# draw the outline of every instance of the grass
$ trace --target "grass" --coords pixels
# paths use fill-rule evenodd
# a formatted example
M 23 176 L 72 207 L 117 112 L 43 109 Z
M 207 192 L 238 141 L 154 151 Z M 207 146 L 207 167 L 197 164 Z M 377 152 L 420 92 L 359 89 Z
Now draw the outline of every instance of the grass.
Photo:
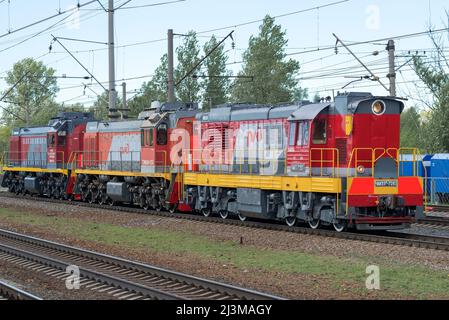
M 210 259 L 223 263 L 231 263 L 242 269 L 280 272 L 288 274 L 314 275 L 329 280 L 337 291 L 342 283 L 349 285 L 352 291 L 366 294 L 365 281 L 368 276 L 365 272 L 368 265 L 375 264 L 380 266 L 381 289 L 405 297 L 425 298 L 432 297 L 449 298 L 449 273 L 442 271 L 431 270 L 425 267 L 405 265 L 396 263 L 387 263 L 368 257 L 341 258 L 301 252 L 297 251 L 267 250 L 249 246 L 242 246 L 235 242 L 227 241 L 212 241 L 206 237 L 190 234 L 186 232 L 173 232 L 151 228 L 130 227 L 101 223 L 97 223 L 74 218 L 52 217 L 0 208 L 0 220 L 8 222 L 41 227 L 83 240 L 92 241 L 108 245 L 117 245 L 125 249 L 142 250 L 150 249 L 159 252 L 187 253 L 196 255 L 200 259 Z

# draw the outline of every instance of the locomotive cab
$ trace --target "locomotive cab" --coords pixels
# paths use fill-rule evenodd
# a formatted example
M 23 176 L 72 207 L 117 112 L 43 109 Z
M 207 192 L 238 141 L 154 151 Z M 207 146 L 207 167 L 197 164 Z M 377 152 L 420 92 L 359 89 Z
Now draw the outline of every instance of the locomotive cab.
M 358 229 L 386 229 L 401 228 L 409 226 L 413 218 L 423 216 L 423 180 L 416 176 L 399 176 L 399 170 L 404 154 L 411 154 L 411 161 L 413 166 L 417 165 L 418 156 L 415 149 L 400 149 L 400 115 L 405 106 L 402 102 L 389 97 L 375 97 L 368 93 L 350 93 L 338 95 L 333 103 L 310 104 L 302 106 L 288 118 L 289 126 L 287 156 L 287 176 L 312 177 L 312 182 L 320 181 L 322 188 L 329 179 L 338 179 L 342 192 L 337 194 L 317 193 L 312 207 L 326 207 L 328 211 L 324 212 L 313 210 L 312 217 L 305 216 L 305 220 L 311 219 L 312 225 L 316 227 L 321 223 L 341 226 L 352 226 Z

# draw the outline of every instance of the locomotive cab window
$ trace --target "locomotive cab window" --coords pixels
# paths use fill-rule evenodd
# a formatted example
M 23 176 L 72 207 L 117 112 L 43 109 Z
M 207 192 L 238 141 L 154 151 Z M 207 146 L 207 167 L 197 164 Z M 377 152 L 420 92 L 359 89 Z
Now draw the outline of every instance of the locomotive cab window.
M 59 132 L 58 133 L 58 138 L 57 140 L 58 146 L 65 146 L 66 139 L 67 133 L 66 131 L 61 131 Z
M 298 124 L 295 122 L 291 122 L 290 125 L 289 142 L 289 146 L 295 146 L 296 137 L 296 133 Z
M 164 124 L 160 124 L 157 128 L 157 144 L 160 145 L 167 145 L 168 139 L 168 129 L 167 124 L 163 123 Z
M 152 147 L 154 143 L 154 138 L 153 129 L 142 129 L 141 132 L 141 146 L 144 147 Z
M 54 133 L 50 133 L 52 134 L 49 134 L 47 139 L 47 143 L 49 147 L 54 147 L 56 143 L 56 138 Z
M 326 142 L 326 131 L 327 123 L 326 119 L 318 119 L 314 121 L 313 136 L 313 143 L 316 144 L 325 144 Z
M 309 144 L 309 122 L 307 121 L 301 121 L 298 126 L 297 143 L 296 145 L 299 146 L 308 146 Z

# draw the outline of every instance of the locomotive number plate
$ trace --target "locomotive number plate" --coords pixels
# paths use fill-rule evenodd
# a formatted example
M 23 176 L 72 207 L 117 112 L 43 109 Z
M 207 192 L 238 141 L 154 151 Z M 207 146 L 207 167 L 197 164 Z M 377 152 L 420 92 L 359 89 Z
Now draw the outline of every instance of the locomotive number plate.
M 397 180 L 376 180 L 375 183 L 375 187 L 397 187 Z

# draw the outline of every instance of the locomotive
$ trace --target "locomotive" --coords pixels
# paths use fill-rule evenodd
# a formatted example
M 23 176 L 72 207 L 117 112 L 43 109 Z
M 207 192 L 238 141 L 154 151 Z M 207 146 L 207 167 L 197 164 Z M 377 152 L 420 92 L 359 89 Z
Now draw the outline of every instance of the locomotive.
M 419 159 L 417 150 L 400 148 L 400 116 L 404 108 L 402 101 L 389 97 L 376 97 L 369 93 L 338 93 L 333 102 L 312 103 L 307 101 L 282 105 L 231 104 L 216 106 L 208 112 L 202 112 L 195 103 L 154 103 L 135 120 L 115 121 L 95 121 L 90 113 L 61 113 L 45 127 L 13 129 L 9 151 L 4 157 L 2 186 L 18 194 L 33 194 L 111 205 L 125 203 L 136 205 L 146 209 L 201 213 L 205 216 L 218 215 L 222 218 L 237 217 L 242 220 L 252 218 L 284 221 L 289 227 L 304 222 L 314 229 L 331 226 L 340 233 L 348 228 L 360 230 L 381 230 L 407 228 L 416 219 L 423 217 L 423 181 L 415 169 L 408 175 L 398 175 L 404 158 L 417 168 Z

